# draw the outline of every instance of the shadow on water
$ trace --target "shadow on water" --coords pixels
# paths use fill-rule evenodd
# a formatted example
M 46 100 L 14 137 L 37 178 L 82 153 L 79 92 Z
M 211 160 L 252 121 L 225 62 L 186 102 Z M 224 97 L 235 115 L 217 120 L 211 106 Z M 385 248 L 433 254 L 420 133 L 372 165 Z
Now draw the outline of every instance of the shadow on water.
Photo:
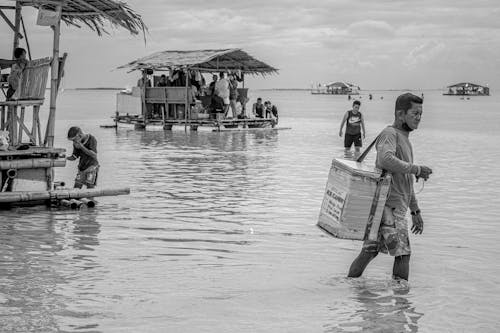
M 357 279 L 339 278 L 334 284 L 348 287 L 350 296 L 349 299 L 342 299 L 329 306 L 329 309 L 334 316 L 334 320 L 335 324 L 328 324 L 324 326 L 324 332 L 379 332 L 381 333 L 418 332 L 418 321 L 424 314 L 417 312 L 415 307 L 410 300 L 411 297 L 410 288 L 406 281 L 399 282 L 391 279 L 387 280 L 379 279 L 367 279 L 361 278 Z
M 88 322 L 90 314 L 83 314 L 69 309 L 75 301 L 70 292 L 75 276 L 82 276 L 83 272 L 98 266 L 90 254 L 99 243 L 97 237 L 100 231 L 100 224 L 96 221 L 97 213 L 92 211 L 77 212 L 64 210 L 53 210 L 37 207 L 17 208 L 7 212 L 2 212 L 2 222 L 0 226 L 0 252 L 2 256 L 0 264 L 0 327 L 3 332 L 49 332 L 61 330 L 61 323 L 74 321 L 86 317 Z M 79 331 L 88 332 L 85 328 Z M 90 325 L 95 329 L 96 325 Z

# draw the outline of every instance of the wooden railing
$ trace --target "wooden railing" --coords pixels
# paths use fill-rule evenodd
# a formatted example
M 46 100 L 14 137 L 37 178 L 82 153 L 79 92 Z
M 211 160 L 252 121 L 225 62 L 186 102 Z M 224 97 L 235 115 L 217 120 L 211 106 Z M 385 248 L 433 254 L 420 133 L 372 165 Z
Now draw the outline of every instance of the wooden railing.
M 45 58 L 33 60 L 28 62 L 26 67 L 22 72 L 20 81 L 17 89 L 12 97 L 13 100 L 44 100 L 45 92 L 47 85 L 48 75 L 51 64 L 51 58 Z

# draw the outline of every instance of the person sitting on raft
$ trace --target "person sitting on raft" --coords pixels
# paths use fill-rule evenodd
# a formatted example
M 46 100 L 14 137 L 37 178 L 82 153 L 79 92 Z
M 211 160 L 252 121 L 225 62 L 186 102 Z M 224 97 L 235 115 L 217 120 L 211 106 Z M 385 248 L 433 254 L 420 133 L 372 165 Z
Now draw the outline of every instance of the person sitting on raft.
M 264 114 L 265 108 L 264 104 L 262 102 L 262 98 L 258 97 L 256 103 L 253 104 L 253 111 L 252 109 L 253 115 L 257 118 L 264 118 Z
M 85 185 L 88 189 L 96 187 L 99 165 L 97 158 L 97 140 L 93 135 L 84 133 L 79 127 L 73 126 L 68 130 L 68 140 L 73 141 L 73 152 L 71 156 L 67 157 L 67 160 L 73 161 L 79 158 L 78 171 L 77 175 L 75 179 L 74 188 L 78 188 L 81 189 Z
M 278 111 L 277 107 L 270 102 L 271 101 L 266 101 L 264 104 L 265 108 L 266 118 L 272 118 L 274 117 L 277 121 L 278 119 Z
M 8 89 L 6 95 L 7 100 L 11 99 L 17 89 L 18 89 L 21 78 L 21 75 L 25 68 L 27 63 L 26 56 L 26 50 L 22 48 L 16 48 L 14 51 L 14 55 L 15 61 L 11 68 L 11 72 L 8 78 Z

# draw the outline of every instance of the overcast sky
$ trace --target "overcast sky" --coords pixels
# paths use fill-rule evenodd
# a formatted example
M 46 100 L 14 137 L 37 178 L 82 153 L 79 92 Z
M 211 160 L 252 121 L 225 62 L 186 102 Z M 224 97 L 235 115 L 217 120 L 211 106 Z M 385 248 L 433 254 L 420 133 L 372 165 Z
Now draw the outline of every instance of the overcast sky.
M 346 81 L 358 84 L 363 89 L 441 88 L 449 84 L 465 81 L 469 81 L 500 88 L 500 0 L 495 0 L 448 0 L 393 1 L 389 0 L 367 1 L 355 0 L 343 1 L 255 0 L 249 1 L 227 0 L 188 0 L 178 1 L 156 0 L 132 0 L 127 1 L 143 18 L 149 29 L 146 46 L 141 36 L 133 36 L 120 29 L 109 28 L 110 35 L 100 38 L 90 30 L 64 26 L 60 49 L 69 53 L 64 86 L 68 88 L 106 86 L 121 87 L 133 85 L 137 77 L 114 68 L 142 56 L 161 50 L 179 50 L 238 47 L 270 65 L 280 69 L 279 75 L 264 79 L 258 77 L 248 81 L 251 88 L 309 88 L 312 82 Z M 29 39 L 34 57 L 51 55 L 51 29 L 35 26 L 36 16 L 35 10 L 24 10 Z M 1 20 L 0 35 L 3 45 L 0 49 L 0 57 L 10 57 L 13 37 L 9 27 Z M 11 1 L 0 0 L 0 4 L 12 4 Z

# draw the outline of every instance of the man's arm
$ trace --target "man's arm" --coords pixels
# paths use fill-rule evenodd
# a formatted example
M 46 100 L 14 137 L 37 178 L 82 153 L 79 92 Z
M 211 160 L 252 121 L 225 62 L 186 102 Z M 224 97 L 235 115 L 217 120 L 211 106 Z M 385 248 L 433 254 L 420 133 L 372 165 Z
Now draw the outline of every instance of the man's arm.
M 345 123 L 346 123 L 348 115 L 348 112 L 346 112 L 341 123 L 339 132 L 339 136 L 342 137 L 343 133 L 343 128 Z
M 97 151 L 96 142 L 97 141 L 93 140 L 92 141 L 89 148 L 87 148 L 80 142 L 75 142 L 74 144 L 76 148 L 80 149 L 81 152 L 97 160 Z
M 74 145 L 73 146 L 73 150 L 72 155 L 67 157 L 66 159 L 70 161 L 72 161 L 76 160 L 79 156 L 78 157 L 78 153 Z
M 397 144 L 396 133 L 384 131 L 381 135 L 376 145 L 377 153 L 377 159 L 381 168 L 386 170 L 390 172 L 406 174 L 418 174 L 419 170 L 419 167 L 410 163 L 404 161 L 396 157 L 396 150 Z
M 366 134 L 364 122 L 364 117 L 361 113 L 361 125 L 363 134 L 363 138 L 367 137 L 366 136 Z

